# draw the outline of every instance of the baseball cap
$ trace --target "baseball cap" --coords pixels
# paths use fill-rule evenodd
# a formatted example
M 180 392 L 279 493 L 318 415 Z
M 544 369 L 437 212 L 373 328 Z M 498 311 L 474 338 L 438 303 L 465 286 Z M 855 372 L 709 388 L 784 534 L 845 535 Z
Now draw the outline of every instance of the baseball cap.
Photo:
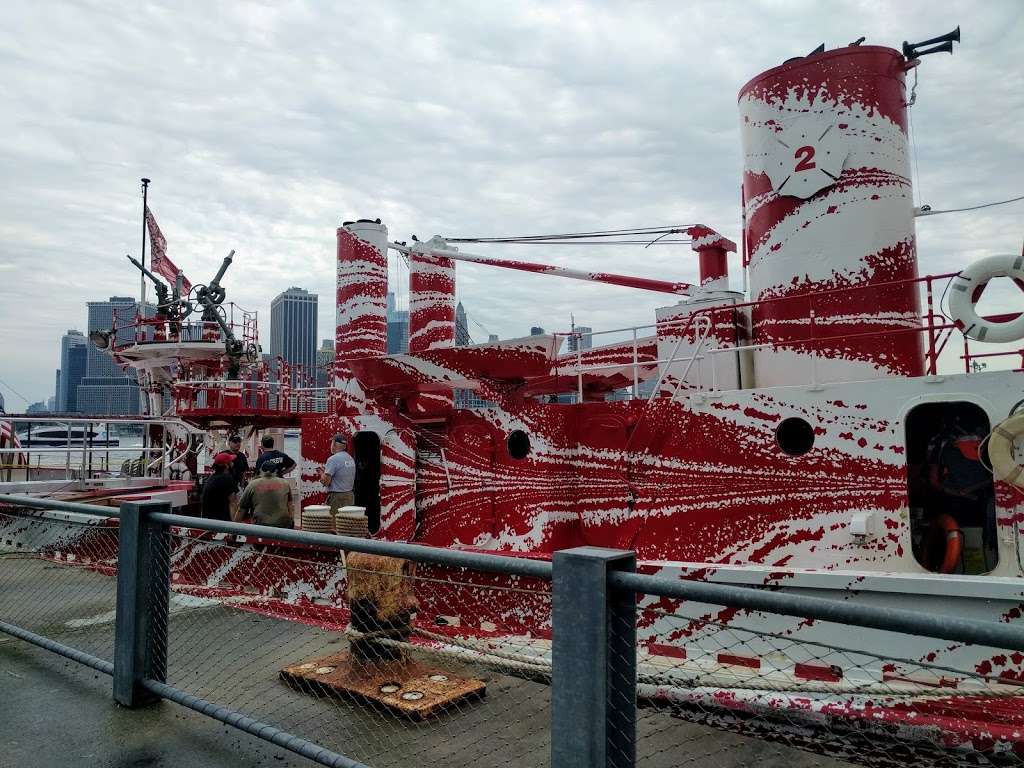
M 229 466 L 235 461 L 235 456 L 229 452 L 223 451 L 216 454 L 213 459 L 213 464 L 221 464 L 225 466 Z

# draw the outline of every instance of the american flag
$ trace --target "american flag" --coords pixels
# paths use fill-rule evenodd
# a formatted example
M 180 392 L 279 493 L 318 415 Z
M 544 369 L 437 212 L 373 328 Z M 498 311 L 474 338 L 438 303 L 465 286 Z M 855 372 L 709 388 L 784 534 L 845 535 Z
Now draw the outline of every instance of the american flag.
M 167 256 L 166 252 L 167 242 L 158 226 L 151 211 L 147 206 L 145 212 L 145 220 L 149 234 L 151 250 L 151 270 L 167 279 L 174 286 L 179 270 Z M 187 293 L 191 288 L 191 283 L 187 278 L 183 278 L 183 288 Z

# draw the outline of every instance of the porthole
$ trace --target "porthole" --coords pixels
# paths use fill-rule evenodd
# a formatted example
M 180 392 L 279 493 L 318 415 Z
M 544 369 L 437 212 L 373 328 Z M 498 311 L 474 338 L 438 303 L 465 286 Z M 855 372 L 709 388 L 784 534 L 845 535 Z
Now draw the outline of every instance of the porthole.
M 777 428 L 775 433 L 777 444 L 784 453 L 791 456 L 800 456 L 810 451 L 813 446 L 815 437 L 814 430 L 808 421 L 799 417 L 791 417 L 783 420 Z
M 530 441 L 528 436 L 523 430 L 514 430 L 508 435 L 507 442 L 507 449 L 510 456 L 514 459 L 520 460 L 524 458 L 529 454 L 530 448 Z

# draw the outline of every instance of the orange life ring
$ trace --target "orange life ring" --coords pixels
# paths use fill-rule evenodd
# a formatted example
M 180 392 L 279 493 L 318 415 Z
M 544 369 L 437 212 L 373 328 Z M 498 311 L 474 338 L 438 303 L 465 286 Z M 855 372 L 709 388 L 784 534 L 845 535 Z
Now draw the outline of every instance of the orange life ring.
M 930 534 L 925 543 L 926 550 L 924 559 L 926 563 L 934 562 L 930 549 L 939 538 L 935 533 L 945 533 L 944 540 L 944 552 L 941 564 L 937 569 L 937 573 L 951 574 L 959 565 L 963 549 L 963 535 L 955 519 L 949 513 L 944 513 L 932 520 Z

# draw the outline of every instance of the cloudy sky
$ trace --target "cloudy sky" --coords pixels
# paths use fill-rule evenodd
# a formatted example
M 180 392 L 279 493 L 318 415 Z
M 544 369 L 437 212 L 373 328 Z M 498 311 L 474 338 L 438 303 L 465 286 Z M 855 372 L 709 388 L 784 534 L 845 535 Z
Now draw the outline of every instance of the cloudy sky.
M 584 3 L 417 2 L 354 4 L 325 2 L 191 3 L 7 0 L 0 35 L 0 380 L 9 411 L 51 395 L 61 333 L 85 326 L 85 301 L 138 291 L 138 281 L 123 256 L 140 252 L 140 176 L 153 178 L 149 199 L 176 261 L 194 281 L 207 281 L 229 248 L 238 253 L 226 280 L 229 298 L 260 313 L 268 348 L 270 298 L 292 284 L 320 294 L 320 337 L 333 336 L 334 230 L 344 218 L 381 217 L 395 237 L 509 235 L 704 222 L 739 241 L 740 150 L 735 95 L 750 76 L 823 43 L 833 48 L 865 35 L 870 43 L 894 45 L 964 27 L 956 56 L 930 56 L 923 63 L 913 116 L 919 169 L 917 196 L 938 209 L 1024 195 L 1024 73 L 1019 54 L 1024 35 L 1024 1 L 820 2 L 812 0 Z M 481 326 L 504 337 L 525 335 L 532 324 L 567 331 L 571 317 L 596 329 L 651 322 L 663 296 L 459 264 L 457 290 L 482 338 Z M 973 214 L 938 216 L 917 223 L 923 273 L 956 270 L 978 256 L 1021 250 L 1024 203 Z M 486 253 L 678 280 L 694 280 L 697 266 L 688 248 L 486 246 Z

